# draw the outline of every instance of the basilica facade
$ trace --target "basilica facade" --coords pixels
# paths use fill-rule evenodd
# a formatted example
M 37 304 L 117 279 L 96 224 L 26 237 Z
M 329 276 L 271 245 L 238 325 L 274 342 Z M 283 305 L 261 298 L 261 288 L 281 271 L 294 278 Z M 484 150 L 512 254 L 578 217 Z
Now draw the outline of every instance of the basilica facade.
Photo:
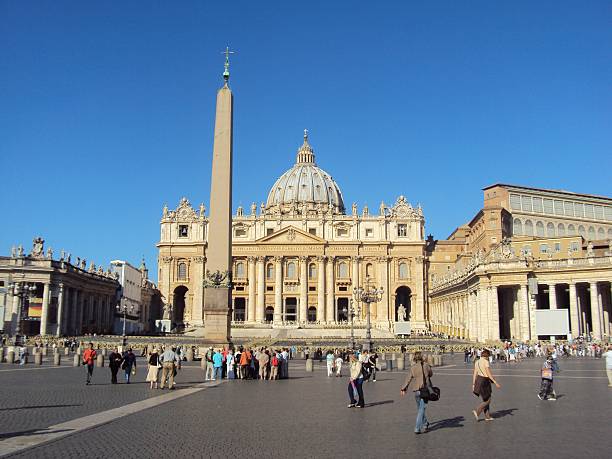
M 305 130 L 303 141 L 297 152 L 295 164 L 272 184 L 265 203 L 258 206 L 254 203 L 246 210 L 239 206 L 232 220 L 232 334 L 263 336 L 272 329 L 303 330 L 306 336 L 344 335 L 351 315 L 358 328 L 363 328 L 366 318 L 366 306 L 353 301 L 353 289 L 367 286 L 383 288 L 382 300 L 371 305 L 370 315 L 373 327 L 378 334 L 391 336 L 405 308 L 405 318 L 414 330 L 424 330 L 426 326 L 426 294 L 424 216 L 421 208 L 412 206 L 402 195 L 391 205 L 382 204 L 372 212 L 365 206 L 360 210 L 355 203 L 347 210 L 341 190 L 332 177 L 315 163 L 315 155 Z M 203 289 L 207 268 L 207 234 L 208 220 L 204 206 L 195 209 L 184 197 L 174 210 L 163 209 L 159 247 L 159 287 L 168 306 L 166 313 L 177 329 L 196 330 L 203 326 Z

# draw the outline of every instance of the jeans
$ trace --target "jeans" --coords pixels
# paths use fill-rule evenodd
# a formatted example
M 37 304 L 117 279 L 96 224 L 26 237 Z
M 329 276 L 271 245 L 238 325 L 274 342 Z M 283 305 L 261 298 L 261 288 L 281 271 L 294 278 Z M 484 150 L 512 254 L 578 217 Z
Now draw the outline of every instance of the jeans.
M 427 404 L 425 402 L 420 396 L 420 391 L 414 391 L 417 408 L 417 415 L 416 419 L 415 432 L 419 432 L 423 431 L 423 429 L 428 423 L 428 421 L 425 413 Z
M 220 380 L 222 379 L 223 373 L 223 368 L 221 367 L 214 367 L 214 375 L 213 380 L 219 379 Z
M 553 395 L 553 380 L 543 379 L 541 381 L 541 387 L 539 393 L 539 394 L 541 398 L 546 399 Z
M 93 373 L 94 364 L 92 362 L 91 364 L 87 364 L 87 383 L 90 383 Z
M 131 368 L 129 365 L 125 370 L 125 379 L 126 383 L 130 383 L 131 369 Z
M 212 362 L 208 362 L 206 363 L 205 376 L 205 380 L 209 380 L 214 379 L 214 368 Z
M 354 396 L 353 389 L 353 385 L 349 380 L 348 389 L 349 398 L 351 404 L 355 404 L 363 408 L 365 404 L 364 400 L 363 387 L 363 378 L 358 378 L 352 381 L 354 384 L 358 394 L 358 401 L 356 401 Z

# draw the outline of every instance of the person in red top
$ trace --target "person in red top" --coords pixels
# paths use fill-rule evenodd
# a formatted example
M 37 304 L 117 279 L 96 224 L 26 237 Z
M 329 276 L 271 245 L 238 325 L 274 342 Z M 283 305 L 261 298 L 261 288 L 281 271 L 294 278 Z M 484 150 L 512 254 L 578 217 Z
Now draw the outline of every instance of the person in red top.
M 91 381 L 91 378 L 93 374 L 94 363 L 97 355 L 96 350 L 95 352 L 93 343 L 89 343 L 89 348 L 84 351 L 83 358 L 83 365 L 87 365 L 87 378 L 86 385 L 90 385 Z

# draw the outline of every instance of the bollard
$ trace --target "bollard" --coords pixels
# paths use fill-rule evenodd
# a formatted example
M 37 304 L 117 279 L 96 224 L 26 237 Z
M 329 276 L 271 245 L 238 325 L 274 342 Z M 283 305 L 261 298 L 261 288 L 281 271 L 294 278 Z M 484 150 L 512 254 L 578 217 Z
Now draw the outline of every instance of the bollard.
M 70 348 L 66 347 L 64 349 L 64 355 L 67 356 L 69 355 L 69 349 Z
M 107 349 L 105 348 L 103 349 L 102 350 L 102 356 L 106 357 L 107 355 Z
M 310 358 L 309 357 L 306 361 L 306 372 L 313 372 L 314 368 L 313 367 L 313 360 Z
M 301 351 L 300 353 L 300 357 L 303 361 L 306 357 L 305 356 L 305 352 L 303 351 Z
M 61 355 L 59 352 L 54 354 L 53 363 L 56 366 L 60 366 L 61 364 Z
M 444 357 L 443 355 L 439 355 L 439 366 L 443 366 L 444 364 Z
M 9 363 L 14 363 L 15 361 L 15 353 L 13 350 L 9 350 L 11 351 L 8 351 L 6 360 L 8 364 Z
M 192 362 L 194 359 L 194 355 L 193 350 L 192 348 L 188 348 L 186 354 L 186 359 L 188 362 Z
M 43 354 L 42 353 L 38 353 L 36 354 L 35 355 L 35 362 L 33 362 L 37 365 L 42 365 L 43 358 Z
M 403 355 L 402 356 L 397 358 L 397 370 L 399 371 L 403 371 L 405 366 L 404 358 Z
M 101 368 L 99 367 L 104 367 L 104 355 L 102 354 L 98 354 L 96 360 L 96 367 Z
M 386 359 L 386 355 L 384 352 L 380 354 L 380 357 L 379 357 L 381 361 L 385 361 Z
M 393 360 L 389 359 L 387 359 L 386 362 L 386 370 L 389 371 L 393 371 Z
M 81 359 L 78 353 L 74 355 L 73 360 L 73 367 L 77 367 L 80 366 L 81 363 Z

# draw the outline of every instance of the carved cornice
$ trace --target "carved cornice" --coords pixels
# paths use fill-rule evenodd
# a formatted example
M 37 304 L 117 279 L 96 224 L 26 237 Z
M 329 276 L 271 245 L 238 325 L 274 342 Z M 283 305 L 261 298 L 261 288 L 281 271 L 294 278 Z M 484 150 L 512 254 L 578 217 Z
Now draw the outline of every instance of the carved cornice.
M 206 263 L 207 259 L 206 257 L 202 256 L 195 256 L 197 257 L 193 257 L 194 262 L 200 264 Z

